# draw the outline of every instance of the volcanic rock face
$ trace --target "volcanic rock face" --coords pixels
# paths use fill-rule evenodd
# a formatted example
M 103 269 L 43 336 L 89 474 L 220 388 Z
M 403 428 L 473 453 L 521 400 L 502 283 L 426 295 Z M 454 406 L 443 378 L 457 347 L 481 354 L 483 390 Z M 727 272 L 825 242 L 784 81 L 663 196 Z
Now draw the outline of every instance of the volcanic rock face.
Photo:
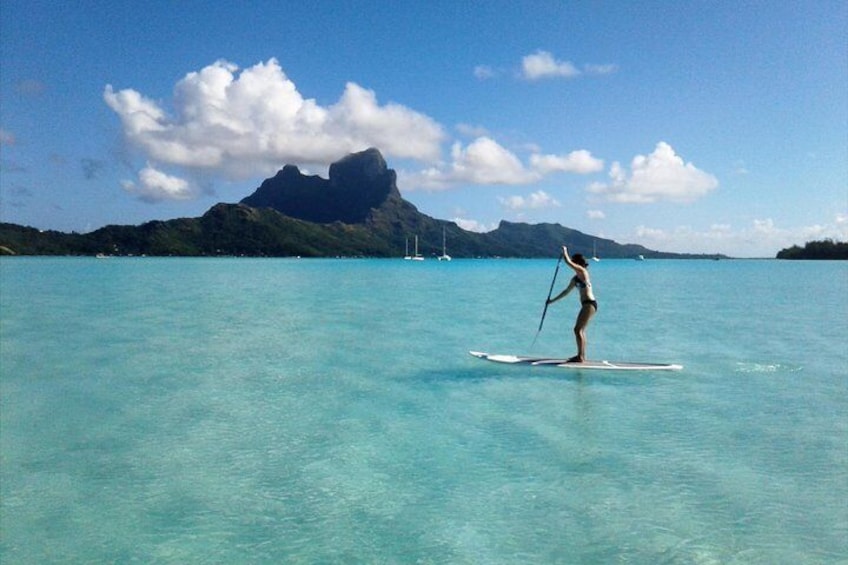
M 296 166 L 287 165 L 272 178 L 266 179 L 254 193 L 240 202 L 255 208 L 272 208 L 290 217 L 318 223 L 341 222 L 351 224 L 366 223 L 374 210 L 380 208 L 389 200 L 396 201 L 401 199 L 396 183 L 396 171 L 387 168 L 386 161 L 377 149 L 371 148 L 362 152 L 349 155 L 331 165 L 329 171 L 329 179 L 303 175 Z

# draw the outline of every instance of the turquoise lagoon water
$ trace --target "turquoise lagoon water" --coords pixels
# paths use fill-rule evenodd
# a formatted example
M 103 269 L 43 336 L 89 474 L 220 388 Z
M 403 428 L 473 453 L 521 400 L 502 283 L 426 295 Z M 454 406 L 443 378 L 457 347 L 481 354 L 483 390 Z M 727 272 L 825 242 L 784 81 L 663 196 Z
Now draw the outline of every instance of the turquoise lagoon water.
M 603 261 L 591 267 L 601 309 L 589 328 L 590 358 L 681 363 L 686 369 L 676 373 L 597 373 L 497 365 L 471 358 L 466 351 L 571 355 L 576 300 L 572 296 L 550 308 L 543 332 L 531 347 L 556 262 L 528 260 L 455 260 L 450 263 L 377 260 L 3 258 L 0 262 L 0 419 L 0 563 L 23 563 L 846 563 L 848 548 L 848 263 L 760 261 Z

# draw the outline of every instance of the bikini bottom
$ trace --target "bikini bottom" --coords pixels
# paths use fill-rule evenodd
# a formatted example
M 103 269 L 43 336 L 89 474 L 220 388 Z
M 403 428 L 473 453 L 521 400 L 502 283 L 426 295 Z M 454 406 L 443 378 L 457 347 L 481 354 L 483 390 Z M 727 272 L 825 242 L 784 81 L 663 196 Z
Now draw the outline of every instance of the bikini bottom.
M 596 312 L 598 311 L 598 302 L 595 300 L 584 300 L 583 302 L 582 300 L 582 305 L 589 305 L 593 306 Z

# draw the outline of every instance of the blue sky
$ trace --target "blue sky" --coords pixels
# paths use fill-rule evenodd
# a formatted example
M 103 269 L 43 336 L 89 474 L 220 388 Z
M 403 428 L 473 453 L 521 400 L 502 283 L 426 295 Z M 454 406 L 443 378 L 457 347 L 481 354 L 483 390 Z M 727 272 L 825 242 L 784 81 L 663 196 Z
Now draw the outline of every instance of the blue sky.
M 721 253 L 743 257 L 771 256 L 783 247 L 825 237 L 848 241 L 848 5 L 844 2 L 524 2 L 414 1 L 326 2 L 61 2 L 2 0 L 0 18 L 0 218 L 44 229 L 85 232 L 107 225 L 199 216 L 216 202 L 237 202 L 287 163 L 326 177 L 328 164 L 353 151 L 376 146 L 399 176 L 400 193 L 425 213 L 481 232 L 494 228 L 499 221 L 554 222 L 592 234 L 667 251 Z

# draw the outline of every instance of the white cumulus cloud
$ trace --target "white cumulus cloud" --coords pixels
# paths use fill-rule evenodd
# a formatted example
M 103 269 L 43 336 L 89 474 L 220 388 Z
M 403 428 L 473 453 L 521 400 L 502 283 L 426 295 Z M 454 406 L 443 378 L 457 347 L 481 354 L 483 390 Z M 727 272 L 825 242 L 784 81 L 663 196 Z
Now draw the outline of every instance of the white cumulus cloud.
M 646 156 L 638 155 L 632 160 L 629 172 L 617 161 L 611 165 L 609 175 L 611 180 L 607 183 L 593 183 L 589 188 L 590 192 L 601 195 L 611 201 L 625 203 L 647 203 L 666 200 L 670 201 L 691 202 L 707 194 L 718 186 L 718 180 L 712 175 L 697 168 L 691 163 L 685 163 L 669 144 L 661 141 L 656 146 L 655 151 Z
M 521 63 L 521 77 L 526 80 L 533 81 L 549 78 L 573 78 L 584 74 L 591 75 L 608 75 L 614 73 L 618 70 L 618 66 L 614 64 L 601 64 L 585 63 L 582 70 L 569 61 L 557 60 L 549 51 L 539 50 L 534 53 L 523 57 Z
M 164 166 L 171 166 L 241 178 L 273 172 L 282 165 L 290 162 L 325 165 L 348 153 L 375 146 L 388 156 L 434 162 L 438 160 L 445 134 L 441 125 L 427 116 L 399 104 L 379 104 L 375 92 L 349 82 L 337 103 L 324 107 L 312 99 L 304 98 L 274 58 L 241 71 L 232 63 L 220 61 L 185 76 L 175 86 L 171 110 L 133 89 L 115 90 L 110 84 L 104 88 L 105 103 L 120 117 L 125 138 L 151 162 Z
M 543 174 L 559 171 L 586 174 L 602 171 L 604 164 L 603 160 L 593 157 L 589 151 L 585 150 L 577 150 L 563 156 L 551 155 L 541 155 L 535 154 L 531 156 L 530 162 L 533 168 Z
M 579 69 L 570 62 L 556 60 L 550 52 L 540 50 L 535 53 L 523 57 L 522 62 L 522 76 L 528 80 L 538 80 L 543 78 L 556 77 L 563 77 L 568 78 L 578 76 L 580 73 Z
M 461 229 L 468 231 L 479 233 L 484 233 L 492 231 L 498 227 L 497 224 L 487 224 L 477 220 L 458 217 L 456 217 L 451 220 L 456 223 Z
M 122 182 L 123 188 L 128 192 L 136 195 L 142 200 L 150 202 L 156 202 L 164 200 L 181 200 L 192 199 L 195 195 L 195 191 L 192 185 L 184 179 L 169 175 L 149 165 L 139 172 L 139 183 L 128 180 Z
M 537 182 L 547 175 L 559 172 L 587 174 L 603 170 L 603 161 L 594 157 L 586 150 L 577 150 L 565 155 L 541 155 L 533 152 L 526 164 L 514 153 L 487 136 L 480 136 L 466 146 L 456 141 L 451 148 L 451 163 L 443 163 L 414 173 L 402 172 L 400 176 L 405 190 L 423 189 L 428 190 L 442 190 L 458 185 L 476 184 L 481 185 L 525 185 Z
M 509 210 L 515 211 L 533 209 L 539 209 L 562 206 L 557 200 L 544 191 L 539 190 L 526 197 L 517 195 L 499 199 L 502 205 Z
M 422 188 L 428 190 L 442 190 L 458 184 L 511 185 L 533 183 L 541 178 L 540 174 L 527 168 L 516 155 L 489 137 L 483 135 L 466 146 L 459 142 L 454 143 L 451 150 L 451 162 L 410 174 L 402 174 L 404 189 Z
M 458 142 L 453 145 L 451 153 L 453 161 L 451 174 L 455 179 L 480 184 L 519 184 L 531 182 L 537 178 L 533 172 L 527 170 L 518 158 L 511 152 L 490 138 L 486 137 L 480 137 L 466 147 Z

